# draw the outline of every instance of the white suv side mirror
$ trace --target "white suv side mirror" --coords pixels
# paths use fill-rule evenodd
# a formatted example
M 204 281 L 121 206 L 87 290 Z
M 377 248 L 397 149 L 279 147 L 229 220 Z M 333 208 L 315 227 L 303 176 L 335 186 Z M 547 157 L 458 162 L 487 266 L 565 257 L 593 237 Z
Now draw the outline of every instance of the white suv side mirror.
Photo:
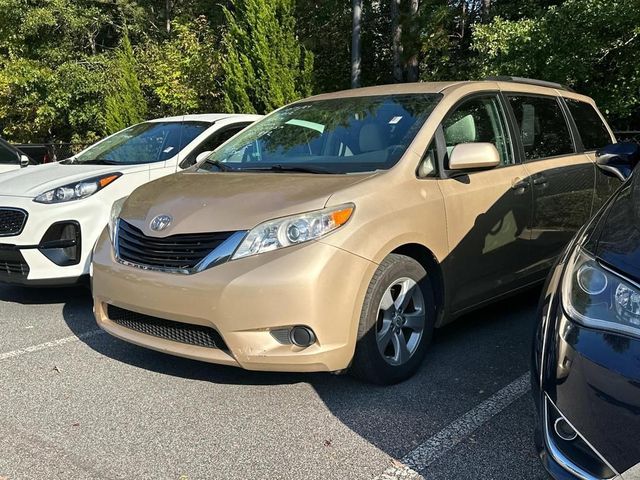
M 196 159 L 196 163 L 198 163 L 206 158 L 210 155 L 211 155 L 212 151 L 204 151 L 197 155 Z
M 20 166 L 23 168 L 29 166 L 31 162 L 30 161 L 29 157 L 23 154 L 21 154 L 20 157 Z

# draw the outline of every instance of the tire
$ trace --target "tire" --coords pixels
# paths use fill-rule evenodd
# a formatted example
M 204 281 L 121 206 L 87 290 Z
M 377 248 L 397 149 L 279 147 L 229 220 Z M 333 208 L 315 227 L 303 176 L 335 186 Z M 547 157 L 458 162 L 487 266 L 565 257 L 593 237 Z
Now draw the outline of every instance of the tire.
M 362 310 L 355 353 L 350 372 L 353 376 L 368 382 L 383 385 L 390 385 L 406 380 L 416 372 L 423 360 L 432 338 L 436 315 L 432 286 L 426 271 L 418 262 L 404 255 L 391 254 L 383 260 L 374 274 L 367 291 Z M 409 293 L 403 297 L 407 303 L 401 306 L 401 292 Z M 424 319 L 420 330 L 421 317 Z M 402 345 L 403 338 L 406 349 Z

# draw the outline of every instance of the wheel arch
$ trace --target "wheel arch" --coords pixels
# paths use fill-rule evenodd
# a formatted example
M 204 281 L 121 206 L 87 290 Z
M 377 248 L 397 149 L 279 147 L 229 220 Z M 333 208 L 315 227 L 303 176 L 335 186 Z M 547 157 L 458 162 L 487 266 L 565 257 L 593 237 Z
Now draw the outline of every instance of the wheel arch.
M 443 273 L 441 265 L 432 251 L 424 245 L 417 243 L 407 243 L 396 247 L 396 248 L 388 254 L 397 254 L 404 255 L 413 259 L 422 265 L 430 276 L 431 283 L 433 288 L 434 299 L 436 303 L 436 326 L 441 326 L 445 310 L 445 286 Z

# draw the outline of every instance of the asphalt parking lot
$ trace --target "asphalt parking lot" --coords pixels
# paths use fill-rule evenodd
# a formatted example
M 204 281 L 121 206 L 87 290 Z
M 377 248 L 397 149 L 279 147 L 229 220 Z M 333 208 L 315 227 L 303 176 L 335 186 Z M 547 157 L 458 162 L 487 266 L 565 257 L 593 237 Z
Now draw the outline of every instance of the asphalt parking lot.
M 530 344 L 538 291 L 529 292 L 467 316 L 438 333 L 419 375 L 404 384 L 383 388 L 360 383 L 347 376 L 275 374 L 244 371 L 171 357 L 121 342 L 97 330 L 88 292 L 82 289 L 41 290 L 0 286 L 0 384 L 0 479 L 232 479 L 383 479 L 406 478 L 449 479 L 546 479 L 532 444 L 533 412 L 527 377 Z

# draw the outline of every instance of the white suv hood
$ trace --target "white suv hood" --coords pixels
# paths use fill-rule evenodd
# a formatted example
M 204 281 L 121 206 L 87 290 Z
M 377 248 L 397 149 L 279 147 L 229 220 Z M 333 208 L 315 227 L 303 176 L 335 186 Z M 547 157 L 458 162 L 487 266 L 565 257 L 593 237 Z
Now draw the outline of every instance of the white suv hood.
M 68 164 L 53 163 L 43 165 L 31 166 L 14 171 L 5 173 L 0 175 L 0 196 L 9 196 L 33 198 L 49 190 L 104 174 L 119 172 L 125 174 L 148 170 L 151 164 L 113 166 Z

